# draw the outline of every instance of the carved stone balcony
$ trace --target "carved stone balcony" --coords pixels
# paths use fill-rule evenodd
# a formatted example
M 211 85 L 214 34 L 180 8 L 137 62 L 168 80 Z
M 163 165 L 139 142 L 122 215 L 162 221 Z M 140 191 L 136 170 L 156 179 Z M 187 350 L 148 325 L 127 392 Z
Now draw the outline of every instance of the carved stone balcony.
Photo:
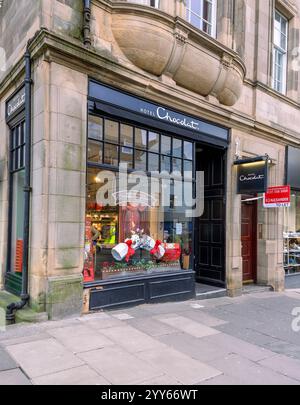
M 112 32 L 119 47 L 128 60 L 138 67 L 158 77 L 166 76 L 175 81 L 177 85 L 193 91 L 203 96 L 213 95 L 223 104 L 227 106 L 234 106 L 241 94 L 245 72 L 245 66 L 238 54 L 199 30 L 195 28 L 180 17 L 174 17 L 159 10 L 128 3 L 118 3 L 113 6 L 112 13 Z

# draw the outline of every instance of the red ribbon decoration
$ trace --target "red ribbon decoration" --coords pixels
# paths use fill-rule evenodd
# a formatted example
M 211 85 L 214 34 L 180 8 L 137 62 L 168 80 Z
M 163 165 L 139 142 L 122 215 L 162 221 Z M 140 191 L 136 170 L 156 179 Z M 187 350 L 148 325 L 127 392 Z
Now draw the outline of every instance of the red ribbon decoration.
M 163 243 L 159 240 L 157 240 L 154 247 L 150 252 L 151 255 L 156 255 L 154 254 L 159 253 L 159 246 Z
M 128 247 L 128 251 L 126 257 L 126 262 L 129 262 L 130 258 L 135 254 L 135 250 L 132 247 L 133 240 L 129 240 L 124 243 L 126 243 Z

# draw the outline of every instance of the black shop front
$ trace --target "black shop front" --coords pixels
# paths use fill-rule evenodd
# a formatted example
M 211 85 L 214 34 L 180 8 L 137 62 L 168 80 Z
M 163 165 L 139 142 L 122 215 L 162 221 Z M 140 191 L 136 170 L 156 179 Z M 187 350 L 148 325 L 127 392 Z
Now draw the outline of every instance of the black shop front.
M 86 197 L 85 245 L 83 278 L 89 311 L 147 303 L 162 302 L 189 299 L 195 297 L 195 284 L 199 282 L 225 287 L 226 279 L 225 263 L 226 153 L 229 140 L 229 130 L 198 118 L 132 95 L 92 80 L 89 80 Z

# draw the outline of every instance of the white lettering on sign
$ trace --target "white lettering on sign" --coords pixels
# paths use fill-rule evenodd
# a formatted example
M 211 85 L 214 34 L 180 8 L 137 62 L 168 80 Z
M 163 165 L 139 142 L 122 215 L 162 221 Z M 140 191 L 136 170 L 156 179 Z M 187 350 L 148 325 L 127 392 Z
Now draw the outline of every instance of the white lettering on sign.
M 184 118 L 173 115 L 169 112 L 163 107 L 157 107 L 156 111 L 146 108 L 140 108 L 140 112 L 151 117 L 170 122 L 170 123 L 181 126 L 193 130 L 200 130 L 199 125 L 199 123 L 186 117 Z
M 7 106 L 7 116 L 9 117 L 14 113 L 21 107 L 22 107 L 25 102 L 25 90 L 23 90 L 22 93 L 19 94 L 13 98 L 14 99 L 10 101 Z
M 158 118 L 162 120 L 166 120 L 174 124 L 180 125 L 190 129 L 197 130 L 199 125 L 198 123 L 192 120 L 189 120 L 186 118 L 183 119 L 172 116 L 167 112 L 165 108 L 161 107 L 158 107 L 157 110 L 157 114 Z
M 246 175 L 241 175 L 240 177 L 240 181 L 242 182 L 247 181 L 262 180 L 264 179 L 264 175 L 248 174 L 250 175 L 244 176 Z

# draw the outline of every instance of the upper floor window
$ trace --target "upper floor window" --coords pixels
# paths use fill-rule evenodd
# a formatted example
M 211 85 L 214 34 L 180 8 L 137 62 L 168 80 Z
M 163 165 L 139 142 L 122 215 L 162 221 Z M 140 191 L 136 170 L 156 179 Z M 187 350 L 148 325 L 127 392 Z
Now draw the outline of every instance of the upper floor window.
M 287 71 L 287 62 L 288 40 L 288 21 L 279 11 L 275 10 L 274 22 L 273 57 L 273 88 L 277 91 L 284 94 L 286 93 Z
M 210 35 L 214 37 L 216 36 L 216 12 L 217 0 L 187 0 L 187 19 L 191 24 Z
M 159 7 L 160 0 L 131 0 L 131 2 L 136 3 L 142 4 L 145 5 L 156 8 L 160 8 Z

